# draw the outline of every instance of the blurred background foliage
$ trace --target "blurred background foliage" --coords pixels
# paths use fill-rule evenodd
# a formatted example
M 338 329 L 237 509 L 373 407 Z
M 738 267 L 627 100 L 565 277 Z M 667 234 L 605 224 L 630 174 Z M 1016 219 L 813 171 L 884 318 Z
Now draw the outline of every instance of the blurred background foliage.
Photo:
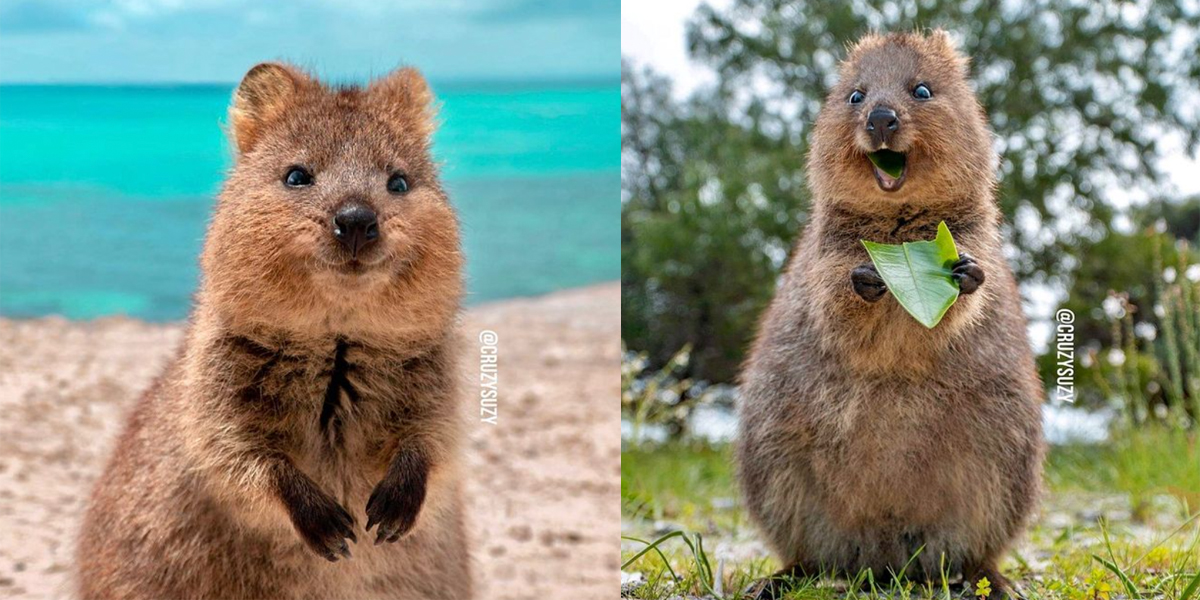
M 1163 171 L 1163 156 L 1200 149 L 1200 35 L 1200 6 L 1193 2 L 1048 0 L 1015 2 L 929 0 L 883 4 L 835 1 L 737 0 L 725 10 L 701 5 L 688 24 L 689 56 L 716 71 L 716 82 L 680 100 L 673 95 L 669 78 L 628 63 L 622 69 L 622 337 L 649 370 L 671 365 L 681 379 L 732 383 L 793 243 L 807 222 L 810 200 L 803 173 L 810 129 L 846 44 L 872 30 L 895 31 L 939 27 L 950 30 L 972 61 L 971 76 L 996 134 L 1001 205 L 1006 218 L 1010 260 L 1027 294 L 1036 289 L 1077 314 L 1077 383 L 1080 399 L 1093 403 L 1112 401 L 1115 362 L 1123 372 L 1139 361 L 1144 373 L 1123 383 L 1136 382 L 1146 404 L 1171 402 L 1170 388 L 1187 391 L 1197 374 L 1184 352 L 1200 339 L 1171 320 L 1175 351 L 1161 331 L 1165 297 L 1178 298 L 1189 327 L 1200 324 L 1195 282 L 1200 223 L 1200 197 L 1181 197 Z M 1054 353 L 1039 358 L 1047 385 L 1054 381 Z M 1123 363 L 1117 354 L 1133 342 L 1138 355 Z M 690 349 L 686 365 L 671 362 L 684 346 Z

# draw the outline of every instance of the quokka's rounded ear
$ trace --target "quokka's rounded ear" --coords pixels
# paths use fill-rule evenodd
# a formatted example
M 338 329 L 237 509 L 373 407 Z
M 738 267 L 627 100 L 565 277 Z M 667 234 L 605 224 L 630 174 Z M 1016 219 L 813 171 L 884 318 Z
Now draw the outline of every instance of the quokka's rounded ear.
M 931 44 L 945 56 L 950 57 L 953 62 L 964 76 L 968 74 L 969 70 L 970 62 L 969 58 L 963 55 L 959 49 L 959 45 L 952 34 L 944 29 L 938 28 L 933 30 L 928 34 L 927 38 Z
M 384 106 L 385 112 L 415 128 L 423 135 L 431 135 L 435 126 L 436 110 L 433 93 L 426 79 L 415 67 L 403 67 L 372 83 L 368 89 L 369 94 Z
M 235 91 L 230 111 L 231 132 L 239 153 L 249 152 L 261 137 L 266 125 L 281 115 L 293 103 L 298 92 L 309 80 L 306 76 L 290 66 L 279 63 L 268 62 L 258 64 L 249 70 Z

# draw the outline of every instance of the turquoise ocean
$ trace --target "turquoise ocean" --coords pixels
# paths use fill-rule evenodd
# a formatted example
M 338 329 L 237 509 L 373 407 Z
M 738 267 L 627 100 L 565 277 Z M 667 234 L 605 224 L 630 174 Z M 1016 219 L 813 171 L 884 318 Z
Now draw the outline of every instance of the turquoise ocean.
M 198 257 L 210 211 L 231 158 L 223 127 L 233 85 L 137 86 L 0 85 L 0 316 L 25 317 L 58 314 L 74 320 L 119 314 L 155 321 L 186 318 L 198 280 Z M 561 83 L 434 85 L 443 106 L 435 150 L 449 194 L 461 217 L 467 262 L 468 303 L 532 295 L 619 278 L 619 91 L 617 82 Z

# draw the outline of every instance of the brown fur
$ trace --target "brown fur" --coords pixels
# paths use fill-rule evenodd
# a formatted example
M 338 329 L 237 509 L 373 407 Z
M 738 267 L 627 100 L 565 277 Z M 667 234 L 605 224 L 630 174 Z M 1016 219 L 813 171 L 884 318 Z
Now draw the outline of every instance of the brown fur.
M 782 562 L 800 572 L 873 570 L 877 576 L 900 571 L 919 547 L 925 546 L 908 575 L 937 576 L 944 554 L 947 569 L 970 580 L 986 575 L 999 590 L 1006 587 L 995 566 L 1034 509 L 1039 491 L 1043 447 L 1039 406 L 1042 391 L 1030 352 L 1016 282 L 1002 255 L 999 214 L 994 201 L 994 155 L 985 117 L 966 80 L 966 63 L 942 31 L 926 35 L 869 35 L 852 48 L 816 122 L 808 168 L 815 215 L 795 250 L 744 370 L 738 462 L 746 506 Z M 870 304 L 852 291 L 850 271 L 870 260 L 859 240 L 893 243 L 932 239 L 944 219 L 962 251 L 973 255 L 988 277 L 975 294 L 962 295 L 935 330 L 927 330 L 903 310 L 890 294 Z M 867 112 L 880 103 L 894 108 L 903 123 L 890 147 L 906 153 L 908 170 L 903 188 L 886 193 L 876 181 L 865 153 L 873 149 L 864 129 Z M 935 98 L 921 103 L 909 94 L 918 82 L 929 83 Z M 861 107 L 847 102 L 855 88 L 868 92 Z
M 83 598 L 350 598 L 463 599 L 471 596 L 458 459 L 460 442 L 456 325 L 461 299 L 461 259 L 456 218 L 440 185 L 429 150 L 433 119 L 429 87 L 417 71 L 404 68 L 365 88 L 330 89 L 287 65 L 265 64 L 252 68 L 235 93 L 230 124 L 238 158 L 216 208 L 202 256 L 203 278 L 183 351 L 139 402 L 104 474 L 96 486 L 79 543 L 80 591 Z M 378 213 L 380 236 L 353 264 L 330 232 L 333 211 L 349 199 L 369 204 Z M 283 177 L 291 165 L 305 165 L 316 181 L 308 188 L 285 188 Z M 395 170 L 407 174 L 411 190 L 401 195 L 388 193 L 385 182 Z M 374 491 L 374 516 L 385 521 L 368 534 L 366 509 Z M 395 541 L 374 545 L 378 530 L 385 527 Z M 352 557 L 341 558 L 337 547 L 347 536 Z

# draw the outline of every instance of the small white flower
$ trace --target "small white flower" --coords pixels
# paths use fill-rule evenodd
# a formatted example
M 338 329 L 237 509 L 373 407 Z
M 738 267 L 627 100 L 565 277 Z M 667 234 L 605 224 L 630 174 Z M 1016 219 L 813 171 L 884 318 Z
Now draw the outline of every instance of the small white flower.
M 1111 349 L 1108 354 L 1108 361 L 1111 366 L 1120 366 L 1124 364 L 1126 358 L 1124 352 L 1119 349 Z
M 1165 282 L 1169 283 L 1173 283 L 1176 278 L 1176 271 L 1174 267 L 1166 267 L 1163 272 L 1163 278 Z
M 1113 295 L 1109 295 L 1101 304 L 1105 314 L 1110 318 L 1117 319 L 1124 317 L 1125 312 L 1122 299 L 1120 297 Z
M 1152 324 L 1143 322 L 1135 324 L 1134 331 L 1137 336 L 1148 341 L 1152 341 L 1156 339 L 1156 329 Z

